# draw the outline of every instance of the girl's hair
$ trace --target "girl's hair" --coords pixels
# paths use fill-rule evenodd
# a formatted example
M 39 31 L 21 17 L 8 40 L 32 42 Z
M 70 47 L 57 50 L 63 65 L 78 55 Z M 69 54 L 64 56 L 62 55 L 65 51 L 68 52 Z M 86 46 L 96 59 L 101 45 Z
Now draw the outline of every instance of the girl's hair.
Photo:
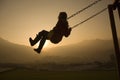
M 60 12 L 58 18 L 59 19 L 67 19 L 67 13 L 65 12 Z

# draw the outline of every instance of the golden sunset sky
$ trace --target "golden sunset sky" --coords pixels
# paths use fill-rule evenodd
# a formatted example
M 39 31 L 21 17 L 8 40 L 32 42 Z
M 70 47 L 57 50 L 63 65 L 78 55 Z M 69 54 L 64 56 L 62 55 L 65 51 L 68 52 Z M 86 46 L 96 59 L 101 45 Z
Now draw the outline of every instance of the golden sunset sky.
M 37 33 L 43 29 L 49 31 L 56 25 L 58 19 L 57 18 L 60 12 L 64 11 L 67 12 L 68 16 L 69 16 L 85 7 L 90 4 L 97 0 L 0 0 L 0 37 L 1 37 L 11 42 L 24 45 L 28 45 L 29 47 L 29 43 L 28 41 L 29 37 L 30 37 L 34 38 Z M 76 28 L 73 29 L 69 38 L 63 38 L 62 42 L 60 42 L 57 46 L 60 45 L 64 45 L 77 43 L 84 40 L 97 39 L 112 39 L 112 35 L 111 30 L 109 19 L 108 10 L 104 11 L 104 12 Z M 113 3 L 113 0 L 103 0 L 98 3 L 90 8 L 84 11 L 78 15 L 74 17 L 69 20 L 68 19 L 70 27 L 84 20 L 94 14 L 107 7 L 109 3 L 110 4 Z M 116 22 L 117 26 L 118 34 L 120 34 L 120 24 L 118 15 L 117 11 L 113 11 L 115 12 Z M 56 46 L 51 43 L 49 41 L 49 46 Z

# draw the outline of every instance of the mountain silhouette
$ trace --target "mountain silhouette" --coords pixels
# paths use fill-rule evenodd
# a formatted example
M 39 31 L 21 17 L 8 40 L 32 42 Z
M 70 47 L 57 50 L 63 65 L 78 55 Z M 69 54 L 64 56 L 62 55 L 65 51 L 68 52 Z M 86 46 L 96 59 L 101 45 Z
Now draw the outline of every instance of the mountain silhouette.
M 1 38 L 0 39 L 0 63 L 22 63 L 27 62 L 31 62 L 36 58 L 32 58 L 36 56 L 38 55 L 33 54 L 33 52 L 31 48 L 27 46 L 15 44 Z
M 67 62 L 67 59 L 72 62 L 92 62 L 97 60 L 98 61 L 103 61 L 103 62 L 108 60 L 110 55 L 112 54 L 116 54 L 114 52 L 114 48 L 112 40 L 103 40 L 97 39 L 95 40 L 86 40 L 79 43 L 70 45 L 62 46 L 60 46 L 53 49 L 55 50 L 50 50 L 52 49 L 48 50 L 48 53 L 50 54 L 44 53 L 50 56 L 61 56 L 65 58 Z M 61 57 L 56 57 L 56 59 L 58 59 Z
M 32 48 L 28 46 L 15 44 L 1 38 L 0 39 L 0 63 L 27 63 L 25 62 L 30 63 L 38 62 L 45 63 L 49 62 L 64 63 L 72 63 L 87 62 L 100 61 L 104 61 L 102 62 L 109 60 L 111 54 L 114 54 L 114 49 L 113 45 L 112 40 L 102 40 L 98 39 L 94 40 L 86 40 L 76 44 L 73 44 L 64 46 L 60 46 L 52 48 L 47 49 L 47 50 L 42 52 L 41 54 L 36 54 L 38 53 L 34 52 Z

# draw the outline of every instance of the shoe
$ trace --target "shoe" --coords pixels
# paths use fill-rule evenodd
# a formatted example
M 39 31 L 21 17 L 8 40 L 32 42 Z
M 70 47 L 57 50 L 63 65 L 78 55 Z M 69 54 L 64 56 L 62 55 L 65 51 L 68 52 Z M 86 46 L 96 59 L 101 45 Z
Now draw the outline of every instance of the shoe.
M 40 49 L 39 49 L 34 49 L 34 51 L 38 53 L 39 55 L 41 51 Z
M 32 38 L 30 36 L 29 41 L 31 46 L 35 46 L 34 45 Z

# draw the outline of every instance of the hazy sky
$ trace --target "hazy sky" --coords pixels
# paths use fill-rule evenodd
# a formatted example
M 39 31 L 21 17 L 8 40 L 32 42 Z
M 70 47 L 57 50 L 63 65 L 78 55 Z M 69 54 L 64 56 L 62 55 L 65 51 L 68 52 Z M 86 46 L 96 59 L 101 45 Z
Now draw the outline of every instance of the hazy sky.
M 85 7 L 97 0 L 0 0 L 0 37 L 1 37 L 8 40 L 9 41 L 16 43 L 25 45 L 29 45 L 28 40 L 30 36 L 34 38 L 36 34 L 40 31 L 44 29 L 49 31 L 50 30 L 56 25 L 59 12 L 64 11 L 66 11 L 68 15 L 69 16 L 79 10 Z M 60 44 L 58 45 L 70 44 L 79 42 L 83 40 L 94 39 L 110 39 L 112 38 L 111 33 L 110 23 L 109 22 L 108 12 L 106 9 L 106 11 L 92 19 L 83 24 L 76 28 L 72 30 L 72 32 L 69 38 L 64 38 Z M 69 25 L 72 26 L 87 18 L 101 10 L 106 7 L 107 7 L 107 5 L 112 3 L 114 1 L 112 0 L 103 0 L 97 4 L 96 5 L 81 13 L 73 18 L 69 20 Z M 115 11 L 116 20 L 117 28 L 118 29 L 120 30 L 119 22 L 118 15 L 117 11 Z M 51 44 L 51 43 L 49 44 L 53 46 L 55 46 Z M 120 32 L 117 33 L 120 34 Z

